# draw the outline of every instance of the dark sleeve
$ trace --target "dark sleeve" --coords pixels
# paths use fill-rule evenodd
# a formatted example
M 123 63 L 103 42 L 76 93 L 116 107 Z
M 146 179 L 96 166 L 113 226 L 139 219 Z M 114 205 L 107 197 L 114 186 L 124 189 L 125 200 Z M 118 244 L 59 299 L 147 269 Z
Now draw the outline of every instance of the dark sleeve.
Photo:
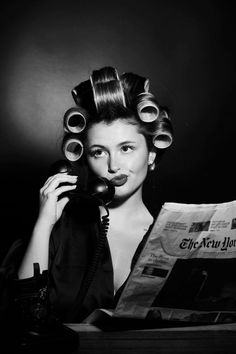
M 98 242 L 100 226 L 100 214 L 98 209 L 93 210 L 94 206 L 83 205 L 83 210 L 79 207 L 74 208 L 72 204 L 65 211 L 59 223 L 56 224 L 51 235 L 49 251 L 49 293 L 52 310 L 59 318 L 65 322 L 78 322 L 95 309 L 99 307 L 110 307 L 113 300 L 113 277 L 111 259 L 106 244 L 102 258 L 97 268 L 91 285 L 79 314 L 71 314 L 70 310 L 74 305 L 83 286 L 83 280 L 86 275 L 93 260 Z

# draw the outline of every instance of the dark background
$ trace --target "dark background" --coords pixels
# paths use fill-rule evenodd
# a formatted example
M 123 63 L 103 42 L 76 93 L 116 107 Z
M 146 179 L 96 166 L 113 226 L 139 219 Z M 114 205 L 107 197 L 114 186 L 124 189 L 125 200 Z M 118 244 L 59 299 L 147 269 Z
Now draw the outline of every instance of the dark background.
M 235 129 L 235 25 L 235 11 L 229 1 L 147 1 L 132 0 L 106 1 L 78 1 L 65 0 L 29 1 L 21 0 L 1 5 L 0 22 L 0 92 L 1 194 L 1 256 L 5 253 L 12 241 L 21 236 L 29 236 L 38 211 L 38 192 L 45 179 L 49 165 L 62 156 L 60 148 L 62 133 L 62 118 L 66 110 L 74 105 L 70 90 L 81 81 L 87 79 L 92 70 L 107 65 L 115 66 L 119 73 L 131 71 L 150 78 L 151 90 L 162 105 L 168 106 L 171 112 L 175 133 L 174 143 L 166 153 L 161 164 L 149 180 L 145 196 L 152 210 L 156 212 L 163 202 L 206 203 L 226 202 L 235 199 L 234 167 L 235 155 L 234 141 Z

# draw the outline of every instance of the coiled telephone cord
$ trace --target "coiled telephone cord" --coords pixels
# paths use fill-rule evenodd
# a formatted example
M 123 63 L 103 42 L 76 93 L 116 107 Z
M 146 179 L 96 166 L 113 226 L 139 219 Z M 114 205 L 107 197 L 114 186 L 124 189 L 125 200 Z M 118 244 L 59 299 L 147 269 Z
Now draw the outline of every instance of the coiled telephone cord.
M 106 215 L 102 216 L 101 227 L 99 231 L 98 241 L 93 259 L 91 264 L 82 282 L 79 293 L 78 293 L 74 302 L 74 306 L 71 311 L 72 316 L 75 317 L 80 314 L 79 313 L 80 309 L 82 306 L 85 298 L 87 294 L 94 277 L 96 271 L 100 260 L 102 256 L 107 235 L 109 227 L 109 212 L 108 208 L 104 205 L 103 205 L 107 213 Z

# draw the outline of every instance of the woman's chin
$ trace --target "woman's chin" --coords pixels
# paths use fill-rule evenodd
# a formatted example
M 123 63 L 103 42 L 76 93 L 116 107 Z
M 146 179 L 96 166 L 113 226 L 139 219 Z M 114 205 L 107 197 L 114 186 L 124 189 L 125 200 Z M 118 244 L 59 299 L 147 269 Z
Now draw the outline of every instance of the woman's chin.
M 109 207 L 111 205 L 115 205 L 123 203 L 124 201 L 128 199 L 130 195 L 123 193 L 115 193 L 115 194 L 110 204 L 109 203 Z
M 114 206 L 112 205 L 116 206 L 119 205 L 123 203 L 130 198 L 133 193 L 126 191 L 117 191 L 117 190 L 116 188 L 115 194 L 112 201 L 109 206 Z

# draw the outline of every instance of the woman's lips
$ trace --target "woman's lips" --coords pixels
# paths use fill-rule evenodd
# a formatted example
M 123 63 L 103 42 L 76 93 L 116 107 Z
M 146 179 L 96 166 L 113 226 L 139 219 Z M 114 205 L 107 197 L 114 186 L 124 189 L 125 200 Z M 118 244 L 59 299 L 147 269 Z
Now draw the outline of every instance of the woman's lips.
M 125 184 L 127 182 L 128 176 L 124 174 L 120 174 L 122 175 L 119 175 L 111 179 L 110 182 L 111 182 L 113 186 L 121 186 Z

